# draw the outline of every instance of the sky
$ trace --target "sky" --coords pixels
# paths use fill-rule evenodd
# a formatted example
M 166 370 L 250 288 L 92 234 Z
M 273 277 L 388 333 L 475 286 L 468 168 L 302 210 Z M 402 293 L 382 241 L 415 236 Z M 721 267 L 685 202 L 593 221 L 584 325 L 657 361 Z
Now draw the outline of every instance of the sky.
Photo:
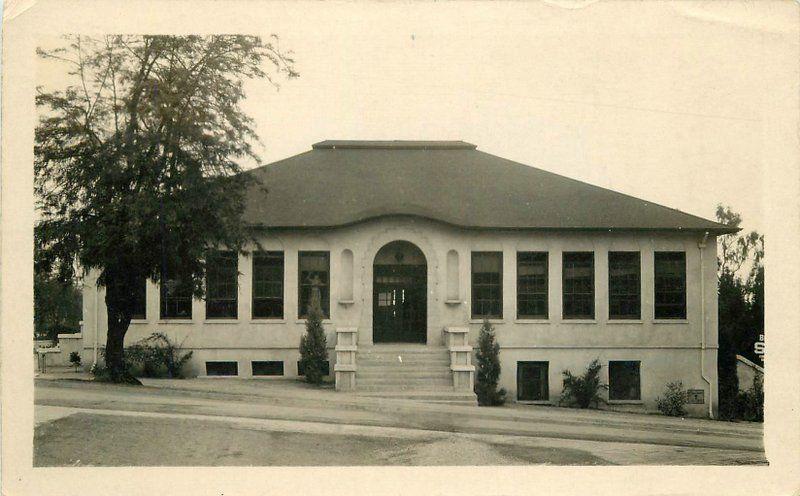
M 278 34 L 282 50 L 291 50 L 300 78 L 280 81 L 279 91 L 263 80 L 247 82 L 244 110 L 254 118 L 263 146 L 259 152 L 265 164 L 309 150 L 313 143 L 327 139 L 379 139 L 462 140 L 475 144 L 479 150 L 712 219 L 719 202 L 743 214 L 743 228 L 764 231 L 763 187 L 765 170 L 763 159 L 765 55 L 788 30 L 785 18 L 765 12 L 750 12 L 746 4 L 727 3 L 723 9 L 706 10 L 701 3 L 665 4 L 658 2 L 639 4 L 627 13 L 611 2 L 570 9 L 545 3 L 407 3 L 403 2 L 283 4 L 275 2 L 247 13 L 248 32 L 261 35 Z

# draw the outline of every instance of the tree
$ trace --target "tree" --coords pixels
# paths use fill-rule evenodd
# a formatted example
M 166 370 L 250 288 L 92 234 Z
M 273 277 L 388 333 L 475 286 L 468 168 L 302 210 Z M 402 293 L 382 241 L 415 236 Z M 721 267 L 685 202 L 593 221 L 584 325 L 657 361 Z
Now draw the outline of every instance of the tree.
M 314 288 L 308 310 L 308 315 L 306 323 L 306 333 L 302 336 L 299 349 L 301 358 L 300 363 L 304 371 L 306 382 L 317 385 L 322 384 L 322 379 L 325 374 L 325 367 L 328 360 L 326 337 L 322 323 L 323 314 L 320 303 L 320 294 L 318 288 Z
M 488 320 L 484 320 L 477 343 L 476 359 L 477 361 L 475 391 L 480 406 L 491 406 L 502 405 L 505 401 L 506 389 L 497 389 L 499 378 L 501 374 L 501 367 L 499 359 L 499 345 L 496 341 L 493 327 Z
M 98 38 L 67 36 L 64 47 L 37 51 L 42 58 L 66 66 L 65 87 L 51 90 L 37 88 L 36 102 L 41 115 L 35 133 L 35 190 L 40 218 L 35 230 L 35 242 L 41 254 L 38 270 L 56 275 L 62 281 L 72 280 L 77 270 L 98 272 L 97 283 L 105 287 L 108 316 L 106 364 L 111 381 L 138 383 L 123 367 L 123 342 L 131 318 L 134 296 L 144 278 L 159 282 L 174 281 L 201 298 L 205 271 L 204 259 L 209 250 L 222 247 L 240 251 L 252 234 L 241 221 L 245 189 L 254 180 L 240 168 L 241 159 L 259 160 L 253 146 L 258 140 L 252 119 L 240 110 L 245 79 L 265 79 L 273 83 L 275 73 L 294 78 L 293 60 L 280 50 L 275 36 L 268 43 L 254 36 L 139 36 L 115 35 Z
M 744 235 L 737 233 L 720 236 L 718 243 L 719 254 L 718 265 L 718 316 L 719 338 L 718 364 L 719 390 L 719 417 L 725 419 L 733 419 L 737 417 L 739 392 L 739 384 L 736 372 L 736 355 L 740 354 L 754 361 L 759 360 L 754 351 L 755 343 L 764 332 L 764 236 L 753 231 Z M 742 220 L 740 215 L 719 204 L 716 215 L 718 221 L 732 227 L 738 227 Z M 749 267 L 746 277 L 741 273 Z
M 81 295 L 79 290 L 71 281 L 63 282 L 47 275 L 37 273 L 34 277 L 34 330 L 35 336 L 56 341 L 58 333 L 72 333 L 80 330 L 81 311 Z

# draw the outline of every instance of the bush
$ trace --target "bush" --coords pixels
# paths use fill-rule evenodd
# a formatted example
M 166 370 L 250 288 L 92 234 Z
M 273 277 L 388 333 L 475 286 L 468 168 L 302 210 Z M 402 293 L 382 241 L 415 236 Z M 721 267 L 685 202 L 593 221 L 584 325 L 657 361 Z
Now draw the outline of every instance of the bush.
M 747 421 L 763 422 L 764 418 L 764 400 L 763 379 L 760 375 L 756 375 L 750 388 L 746 391 L 740 392 L 737 399 L 737 417 Z
M 682 382 L 671 382 L 666 385 L 666 389 L 663 397 L 657 398 L 656 402 L 658 410 L 666 416 L 682 417 L 686 415 L 686 411 L 685 406 L 688 400 L 688 396 L 687 392 L 683 387 Z
M 179 345 L 174 345 L 164 333 L 156 332 L 125 349 L 124 362 L 126 368 L 132 375 L 157 378 L 165 377 L 172 378 L 183 378 L 182 368 L 192 356 L 193 352 L 182 353 Z
M 76 371 L 76 373 L 79 366 L 80 368 L 81 362 L 81 358 L 80 354 L 76 351 L 70 352 L 69 359 L 69 360 L 71 364 L 75 367 Z
M 506 390 L 502 388 L 498 390 L 497 386 L 501 372 L 501 368 L 499 360 L 499 345 L 495 339 L 494 329 L 487 320 L 484 320 L 479 336 L 476 354 L 477 365 L 475 391 L 480 406 L 498 406 L 504 404 L 506 399 Z
M 304 369 L 306 382 L 317 385 L 321 384 L 328 360 L 327 345 L 326 337 L 322 323 L 322 312 L 320 304 L 319 291 L 312 291 L 312 296 L 308 311 L 308 317 L 306 323 L 306 333 L 301 337 L 300 348 L 300 366 Z
M 606 386 L 600 384 L 599 373 L 601 365 L 597 358 L 591 362 L 582 376 L 574 376 L 570 370 L 562 371 L 563 379 L 563 388 L 559 404 L 570 406 L 577 406 L 584 409 L 592 406 L 596 407 L 600 402 L 604 402 L 599 393 L 600 389 Z

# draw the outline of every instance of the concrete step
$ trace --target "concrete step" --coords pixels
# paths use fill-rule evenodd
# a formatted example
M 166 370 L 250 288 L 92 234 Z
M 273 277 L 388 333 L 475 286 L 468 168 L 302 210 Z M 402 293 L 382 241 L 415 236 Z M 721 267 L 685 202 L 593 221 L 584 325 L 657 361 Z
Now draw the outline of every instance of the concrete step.
M 382 387 L 388 389 L 395 387 L 409 388 L 418 387 L 431 387 L 452 388 L 454 381 L 450 378 L 408 378 L 364 378 L 356 376 L 356 381 L 357 387 L 368 386 Z
M 435 391 L 416 389 L 410 389 L 406 390 L 383 390 L 378 392 L 366 391 L 359 391 L 357 394 L 361 396 L 376 397 L 380 397 L 390 399 L 408 399 L 433 403 L 441 403 L 477 406 L 477 397 L 473 392 L 467 391 L 455 391 L 451 390 L 447 391 Z
M 402 369 L 388 371 L 384 369 L 376 369 L 359 367 L 357 371 L 357 377 L 366 379 L 369 378 L 375 378 L 377 379 L 395 377 L 400 378 L 451 378 L 452 374 L 450 370 L 446 368 L 439 368 L 430 370 Z

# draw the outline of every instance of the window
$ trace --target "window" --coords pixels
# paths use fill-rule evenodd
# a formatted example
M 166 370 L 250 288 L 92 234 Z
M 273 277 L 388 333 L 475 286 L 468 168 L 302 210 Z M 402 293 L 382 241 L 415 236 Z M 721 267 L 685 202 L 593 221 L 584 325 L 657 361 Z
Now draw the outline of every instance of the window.
M 544 252 L 517 252 L 517 318 L 548 319 L 548 254 Z
M 305 374 L 305 368 L 302 363 L 301 361 L 297 361 L 297 370 L 298 376 L 304 376 Z M 330 365 L 328 360 L 324 361 L 323 371 L 322 371 L 324 376 L 326 376 L 330 375 Z
M 472 318 L 502 318 L 502 252 L 472 252 Z
M 308 307 L 311 301 L 312 291 L 318 290 L 320 295 L 320 302 L 322 309 L 324 318 L 329 318 L 329 304 L 330 290 L 329 267 L 329 252 L 299 252 L 299 295 L 298 318 L 306 318 L 308 314 Z
M 162 276 L 162 280 L 160 286 L 160 315 L 161 319 L 192 319 L 192 302 L 193 298 L 191 285 L 182 281 L 180 277 L 174 275 L 172 270 L 168 269 Z
M 594 319 L 595 315 L 594 308 L 594 252 L 565 252 L 562 259 L 563 267 L 563 306 L 562 313 L 564 319 Z
M 609 361 L 609 400 L 640 400 L 640 361 Z
M 206 305 L 206 319 L 227 318 L 237 318 L 238 296 L 238 257 L 236 252 L 230 251 L 214 252 L 208 257 L 206 275 L 207 292 Z
M 270 251 L 266 252 L 253 252 L 253 261 L 252 302 L 252 318 L 275 319 L 283 319 L 284 315 L 284 253 L 279 251 Z
M 216 361 L 214 362 L 205 362 L 206 368 L 206 376 L 238 376 L 238 362 L 234 361 Z
M 655 319 L 686 319 L 686 269 L 685 252 L 656 252 L 654 259 L 654 282 L 655 288 L 654 313 Z
M 284 361 L 252 361 L 251 363 L 253 376 L 284 376 Z
M 518 400 L 523 401 L 545 401 L 549 400 L 549 362 L 517 362 L 517 392 Z
M 146 318 L 146 299 L 147 279 L 143 277 L 136 285 L 131 316 L 132 319 L 145 320 Z
M 640 277 L 640 252 L 609 252 L 608 257 L 609 319 L 641 319 L 640 292 L 641 288 Z

